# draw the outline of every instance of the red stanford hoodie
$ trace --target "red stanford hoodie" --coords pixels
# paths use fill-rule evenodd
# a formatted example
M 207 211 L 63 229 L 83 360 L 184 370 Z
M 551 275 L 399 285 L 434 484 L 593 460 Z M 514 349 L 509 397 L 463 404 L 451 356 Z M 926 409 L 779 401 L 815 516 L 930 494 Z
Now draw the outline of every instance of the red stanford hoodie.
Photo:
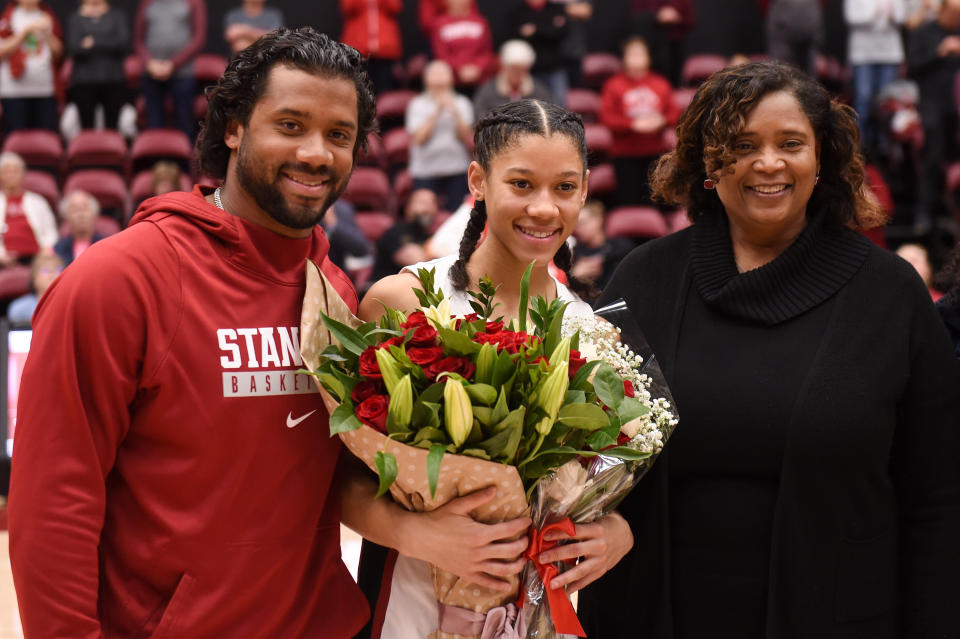
M 286 238 L 218 210 L 197 191 L 153 197 L 142 205 L 128 230 L 93 245 L 58 278 L 36 309 L 33 346 L 23 374 L 9 504 L 11 559 L 25 634 L 29 638 L 276 639 L 352 637 L 368 616 L 367 604 L 340 559 L 339 504 L 331 487 L 341 446 L 329 436 L 327 415 L 308 377 L 299 374 L 298 332 L 307 256 L 316 260 L 353 309 L 358 300 L 347 278 L 326 259 L 329 243 L 319 227 L 306 239 Z

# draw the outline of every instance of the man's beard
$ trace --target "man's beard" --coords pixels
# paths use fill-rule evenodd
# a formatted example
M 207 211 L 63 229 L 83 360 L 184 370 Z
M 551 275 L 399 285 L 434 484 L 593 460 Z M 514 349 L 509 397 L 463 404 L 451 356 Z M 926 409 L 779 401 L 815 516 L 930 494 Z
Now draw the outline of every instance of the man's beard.
M 288 169 L 300 174 L 328 179 L 328 192 L 318 210 L 308 205 L 291 206 L 273 182 L 269 181 L 270 175 L 260 167 L 253 166 L 249 161 L 249 153 L 242 141 L 238 153 L 236 173 L 240 184 L 262 210 L 283 226 L 295 229 L 306 229 L 311 228 L 319 223 L 328 209 L 339 197 L 347 186 L 347 180 L 326 167 L 317 170 L 303 164 L 283 164 L 273 175 L 274 180 L 278 179 L 281 172 Z

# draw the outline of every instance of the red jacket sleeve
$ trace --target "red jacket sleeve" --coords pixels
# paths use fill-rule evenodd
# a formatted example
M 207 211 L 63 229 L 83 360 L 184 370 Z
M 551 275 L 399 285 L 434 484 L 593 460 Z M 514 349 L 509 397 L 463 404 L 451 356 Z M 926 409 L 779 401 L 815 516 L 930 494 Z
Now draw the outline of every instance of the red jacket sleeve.
M 191 38 L 187 46 L 180 50 L 171 60 L 175 68 L 178 68 L 196 56 L 203 49 L 205 42 L 207 23 L 206 7 L 205 0 L 189 0 L 191 11 Z
M 602 100 L 600 116 L 601 122 L 614 133 L 631 132 L 632 119 L 627 116 L 623 108 L 623 102 L 624 86 L 620 76 L 614 76 L 605 83 L 602 92 Z
M 102 635 L 98 615 L 99 568 L 98 549 L 105 514 L 106 478 L 116 462 L 117 452 L 130 426 L 129 408 L 140 392 L 149 392 L 141 382 L 151 373 L 144 359 L 147 322 L 175 326 L 175 316 L 163 309 L 178 307 L 178 274 L 166 264 L 166 271 L 136 276 L 160 255 L 135 255 L 129 250 L 113 249 L 109 239 L 99 243 L 61 275 L 43 297 L 35 315 L 33 343 L 22 377 L 9 503 L 10 556 L 24 634 L 34 639 L 74 638 L 97 639 Z M 158 233 L 151 223 L 127 232 Z

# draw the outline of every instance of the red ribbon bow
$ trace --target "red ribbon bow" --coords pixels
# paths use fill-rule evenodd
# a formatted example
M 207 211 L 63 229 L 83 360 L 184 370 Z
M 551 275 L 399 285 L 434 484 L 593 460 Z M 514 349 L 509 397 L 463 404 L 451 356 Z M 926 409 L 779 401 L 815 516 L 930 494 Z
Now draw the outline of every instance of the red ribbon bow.
M 555 564 L 542 564 L 539 560 L 540 554 L 556 546 L 558 542 L 543 539 L 550 532 L 556 530 L 562 531 L 572 538 L 575 534 L 575 525 L 569 517 L 557 522 L 546 526 L 539 530 L 533 527 L 528 530 L 529 543 L 524 555 L 528 559 L 533 562 L 544 584 L 555 629 L 560 634 L 570 634 L 582 637 L 586 637 L 575 611 L 563 588 L 550 588 L 549 583 L 559 574 L 559 570 Z M 518 606 L 522 606 L 523 598 L 522 593 Z

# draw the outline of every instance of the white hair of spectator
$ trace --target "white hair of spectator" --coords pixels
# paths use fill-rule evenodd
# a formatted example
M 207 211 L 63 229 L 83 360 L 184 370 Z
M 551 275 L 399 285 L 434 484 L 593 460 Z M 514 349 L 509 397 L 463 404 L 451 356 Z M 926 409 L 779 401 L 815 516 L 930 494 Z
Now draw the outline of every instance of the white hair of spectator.
M 79 189 L 75 189 L 66 194 L 60 201 L 58 209 L 59 215 L 61 219 L 66 219 L 67 209 L 68 204 L 71 198 L 78 195 L 86 198 L 88 204 L 98 217 L 100 213 L 100 203 L 93 195 L 86 191 Z M 2 165 L 2 160 L 0 160 L 0 165 Z
M 531 67 L 535 64 L 536 56 L 535 51 L 531 45 L 525 41 L 517 39 L 505 41 L 500 50 L 500 62 L 501 66 L 520 66 Z
M 8 151 L 0 153 L 0 167 L 1 167 L 9 163 L 14 163 L 18 165 L 23 169 L 26 170 L 26 163 L 20 155 L 11 151 Z

